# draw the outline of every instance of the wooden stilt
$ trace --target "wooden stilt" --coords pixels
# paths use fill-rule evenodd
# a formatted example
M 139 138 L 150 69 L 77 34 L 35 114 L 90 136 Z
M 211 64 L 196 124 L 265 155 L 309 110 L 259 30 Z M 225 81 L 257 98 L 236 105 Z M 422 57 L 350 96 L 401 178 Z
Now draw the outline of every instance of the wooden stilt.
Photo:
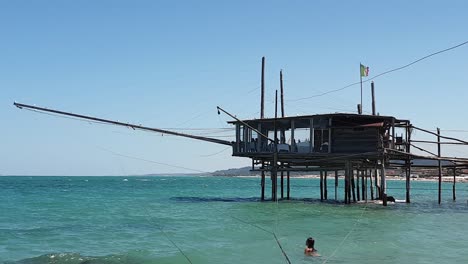
M 374 171 L 374 175 L 375 179 L 374 184 L 375 182 L 376 199 L 380 200 L 381 198 L 381 194 L 380 185 L 377 183 L 379 183 L 378 178 L 378 172 L 377 167 Z
M 361 199 L 361 195 L 359 193 L 361 192 L 361 188 L 359 188 L 359 175 L 361 174 L 361 170 L 356 170 L 356 188 L 357 200 L 360 201 Z
M 261 169 L 262 167 L 261 178 L 261 201 L 264 201 L 265 199 L 265 171 L 263 170 L 264 168 L 264 162 L 262 162 L 262 166 Z
M 381 190 L 380 197 L 381 197 L 383 202 L 383 206 L 387 206 L 387 202 L 386 187 L 386 181 L 385 176 L 386 178 L 385 166 L 385 162 L 386 161 L 382 160 L 381 173 L 381 187 L 380 185 Z
M 338 172 L 336 169 L 335 174 L 335 200 L 337 200 L 337 196 L 338 180 Z
M 441 160 L 438 160 L 438 203 L 441 204 L 441 190 L 442 180 L 441 182 L 442 176 L 442 171 Z M 440 136 L 440 130 L 441 129 L 437 128 L 437 139 L 438 145 L 437 143 L 438 151 L 438 156 L 439 158 L 441 157 L 441 153 Z
M 453 170 L 453 189 L 452 187 L 453 195 L 453 201 L 457 200 L 456 199 L 456 186 L 455 188 L 456 180 L 456 167 L 454 167 Z
M 272 182 L 271 187 L 271 191 L 272 201 L 276 201 L 277 199 L 276 194 L 277 188 L 276 183 L 277 185 L 277 173 L 273 168 L 271 171 L 271 180 Z
M 347 160 L 345 164 L 344 177 L 345 175 L 344 180 L 344 198 L 345 204 L 348 204 L 349 198 L 348 193 L 349 195 L 349 189 L 348 191 L 349 183 L 349 163 Z
M 363 201 L 364 199 L 367 203 L 367 169 L 363 171 L 362 172 L 362 193 Z
M 355 186 L 356 188 L 354 176 L 354 171 L 351 167 L 351 188 L 353 200 L 353 202 L 356 202 L 356 193 Z
M 287 171 L 287 200 L 291 199 L 290 198 L 290 171 Z
M 284 173 L 285 172 L 281 171 L 281 197 L 283 200 L 284 196 Z
M 324 199 L 327 200 L 328 200 L 328 196 L 327 183 L 327 173 L 328 175 L 327 171 L 324 171 Z
M 406 170 L 405 168 L 406 174 L 406 203 L 410 203 L 410 179 L 411 167 L 409 159 L 407 159 L 406 162 Z
M 351 202 L 351 182 L 352 172 L 351 163 L 348 168 L 348 181 L 347 190 L 348 200 L 348 204 L 352 203 Z
M 322 202 L 324 197 L 323 190 L 323 171 L 320 171 L 320 199 Z
M 278 201 L 277 192 L 277 186 L 278 158 L 278 134 L 277 123 L 276 121 L 278 117 L 278 92 L 276 89 L 275 100 L 275 109 L 274 130 L 274 152 L 273 156 L 272 173 L 272 178 L 273 182 L 272 187 L 272 197 L 274 201 Z
M 369 177 L 370 182 L 370 186 L 371 200 L 374 200 L 374 193 L 372 177 L 373 176 L 372 174 L 372 170 L 368 171 L 370 172 Z
M 411 187 L 410 183 L 411 177 L 411 160 L 410 156 L 407 156 L 406 163 L 406 203 L 410 203 L 410 191 Z M 408 125 L 406 128 L 406 152 L 409 153 L 410 153 L 411 141 L 411 131 Z

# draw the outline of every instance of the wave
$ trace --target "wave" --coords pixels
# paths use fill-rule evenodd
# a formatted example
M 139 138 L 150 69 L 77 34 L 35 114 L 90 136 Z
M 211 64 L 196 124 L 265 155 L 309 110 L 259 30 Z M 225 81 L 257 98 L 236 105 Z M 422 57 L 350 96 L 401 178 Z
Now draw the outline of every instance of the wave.
M 17 261 L 6 261 L 1 264 L 74 264 L 124 264 L 167 263 L 177 263 L 182 260 L 180 256 L 164 257 L 157 257 L 146 251 L 137 251 L 126 254 L 116 254 L 104 256 L 85 256 L 78 253 L 56 253 L 46 254 L 35 257 L 22 259 Z

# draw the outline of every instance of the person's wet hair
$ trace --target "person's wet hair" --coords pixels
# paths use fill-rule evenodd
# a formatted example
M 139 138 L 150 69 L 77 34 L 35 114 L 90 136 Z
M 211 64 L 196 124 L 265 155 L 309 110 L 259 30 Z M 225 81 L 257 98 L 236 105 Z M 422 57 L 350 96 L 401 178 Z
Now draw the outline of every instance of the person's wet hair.
M 314 246 L 315 240 L 311 237 L 309 237 L 306 241 L 306 246 L 309 248 L 314 248 Z

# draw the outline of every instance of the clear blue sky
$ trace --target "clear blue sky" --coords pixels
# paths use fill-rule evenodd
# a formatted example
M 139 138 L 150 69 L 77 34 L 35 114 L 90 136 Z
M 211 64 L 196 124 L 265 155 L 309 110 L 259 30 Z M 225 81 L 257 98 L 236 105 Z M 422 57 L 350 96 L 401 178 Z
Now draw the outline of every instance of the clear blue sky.
M 17 109 L 11 104 L 15 101 L 162 128 L 226 128 L 227 115 L 217 116 L 217 104 L 243 118 L 259 117 L 260 77 L 261 56 L 266 56 L 267 116 L 274 116 L 274 92 L 279 86 L 279 71 L 283 68 L 287 115 L 355 111 L 359 98 L 359 85 L 325 96 L 297 102 L 292 100 L 343 87 L 359 80 L 359 62 L 371 67 L 369 77 L 408 63 L 423 56 L 468 40 L 468 2 L 464 1 L 117 1 L 0 1 L 0 118 L 1 122 L 0 175 L 116 175 L 192 171 L 119 156 L 114 153 L 205 171 L 250 165 L 249 159 L 234 158 L 225 146 L 54 117 Z M 467 116 L 468 82 L 468 44 L 375 80 L 378 113 L 411 120 L 415 125 L 429 129 L 468 130 Z M 442 154 L 468 157 L 467 149 L 454 149 Z M 365 87 L 364 110 L 370 111 L 368 83 Z M 447 131 L 447 135 L 468 139 L 468 133 Z

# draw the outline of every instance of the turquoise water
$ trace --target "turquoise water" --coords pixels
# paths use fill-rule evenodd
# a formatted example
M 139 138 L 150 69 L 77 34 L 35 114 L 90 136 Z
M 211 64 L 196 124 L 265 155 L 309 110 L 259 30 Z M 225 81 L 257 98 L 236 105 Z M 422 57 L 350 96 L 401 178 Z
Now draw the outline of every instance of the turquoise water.
M 38 264 L 43 263 L 268 263 L 287 263 L 272 233 L 276 234 L 285 252 L 293 263 L 468 263 L 468 184 L 457 184 L 457 202 L 452 202 L 451 183 L 443 184 L 443 203 L 437 205 L 437 182 L 412 182 L 412 204 L 398 203 L 385 207 L 373 204 L 361 204 L 345 205 L 334 202 L 333 181 L 329 181 L 329 202 L 319 203 L 319 181 L 315 179 L 291 179 L 292 201 L 260 202 L 258 198 L 260 192 L 260 178 L 196 177 L 0 177 L 0 263 Z M 305 257 L 302 253 L 307 236 L 314 236 L 321 257 Z M 404 200 L 404 182 L 392 181 L 388 183 L 388 194 Z M 342 200 L 343 190 L 338 188 L 338 198 Z

